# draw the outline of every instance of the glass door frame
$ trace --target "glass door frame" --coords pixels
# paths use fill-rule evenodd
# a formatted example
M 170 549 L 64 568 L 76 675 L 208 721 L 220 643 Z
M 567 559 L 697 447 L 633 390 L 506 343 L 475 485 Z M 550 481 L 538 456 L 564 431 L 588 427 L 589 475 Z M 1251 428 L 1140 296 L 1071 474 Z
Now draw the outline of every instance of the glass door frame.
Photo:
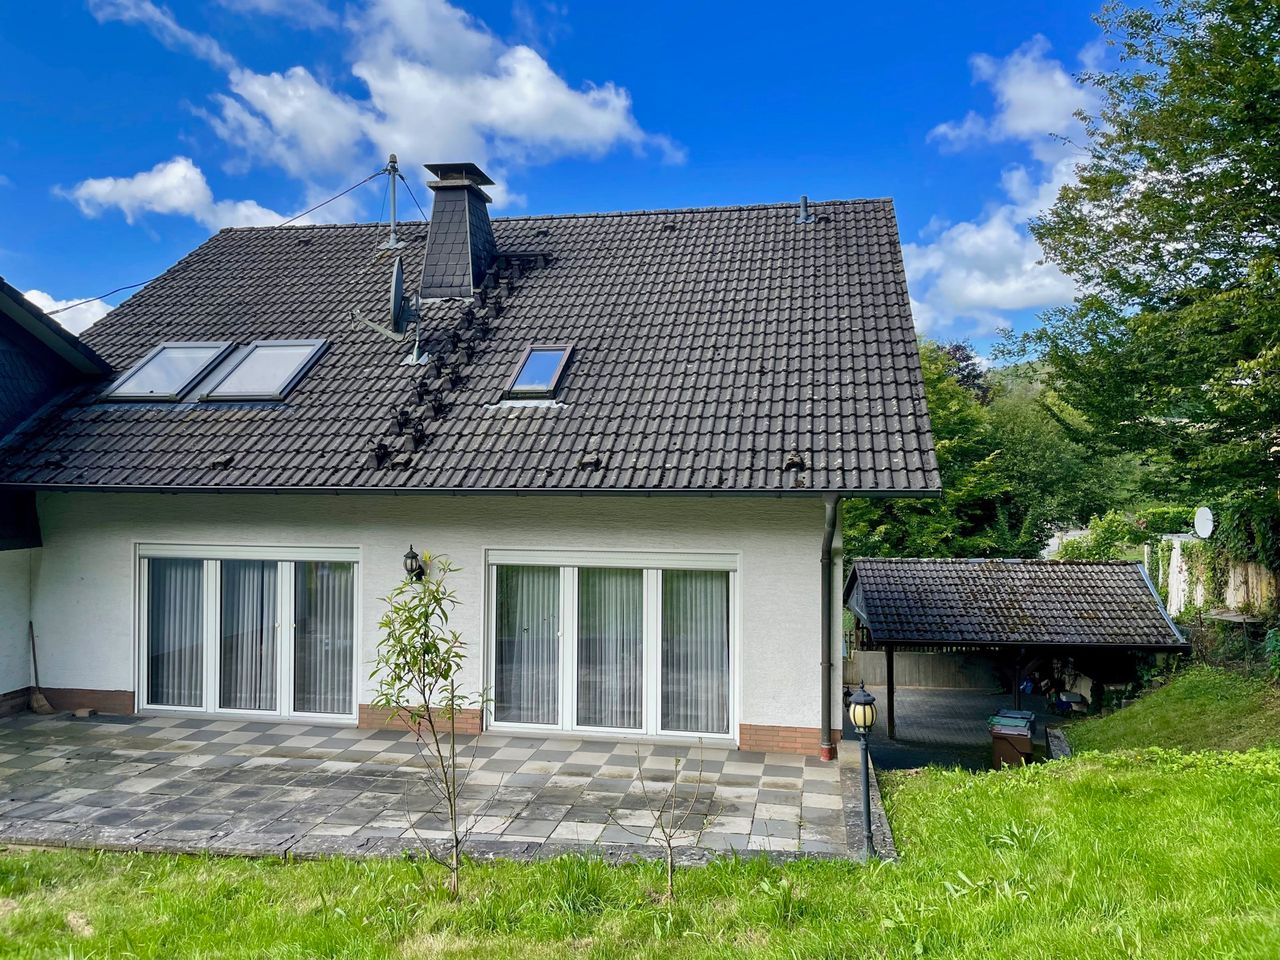
M 502 566 L 551 566 L 560 568 L 559 651 L 559 723 L 525 723 L 495 720 L 493 699 L 485 696 L 485 727 L 499 731 L 629 739 L 736 742 L 741 684 L 740 653 L 740 608 L 738 594 L 739 553 L 707 552 L 552 550 L 492 548 L 485 550 L 485 682 L 487 694 L 496 689 L 496 639 L 497 567 Z M 661 728 L 661 676 L 662 570 L 699 570 L 723 572 L 729 574 L 728 603 L 728 724 L 726 733 L 699 733 Z M 580 725 L 577 721 L 579 568 L 606 568 L 641 569 L 643 577 L 643 629 L 642 724 L 639 729 Z
M 360 624 L 362 581 L 359 547 L 276 547 L 135 542 L 136 691 L 135 707 L 139 712 L 183 716 L 219 717 L 248 720 L 301 720 L 313 723 L 350 725 L 358 721 L 363 643 Z M 295 564 L 301 562 L 332 562 L 353 564 L 351 710 L 345 714 L 294 711 L 295 601 Z M 225 560 L 261 560 L 277 562 L 276 616 L 276 710 L 266 710 L 220 707 L 221 655 L 221 564 Z M 149 673 L 147 660 L 149 559 L 198 559 L 203 562 L 202 597 L 202 703 L 200 707 L 159 704 L 149 702 Z

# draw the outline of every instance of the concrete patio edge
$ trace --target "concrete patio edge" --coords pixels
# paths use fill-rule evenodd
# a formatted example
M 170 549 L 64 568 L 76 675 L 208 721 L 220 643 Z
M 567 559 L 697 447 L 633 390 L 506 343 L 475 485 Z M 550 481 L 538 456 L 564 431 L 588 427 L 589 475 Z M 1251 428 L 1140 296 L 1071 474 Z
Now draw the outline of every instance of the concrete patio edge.
M 96 825 L 81 826 L 36 820 L 8 819 L 0 822 L 0 845 L 6 848 L 55 849 L 61 848 L 163 854 L 315 860 L 329 858 L 362 859 L 393 859 L 447 852 L 443 842 L 376 837 L 302 836 L 240 832 L 225 835 L 184 838 L 156 835 L 149 831 L 131 831 L 126 828 Z M 486 840 L 467 844 L 464 855 L 477 862 L 499 859 L 530 862 L 569 856 L 595 857 L 613 864 L 662 860 L 664 849 L 646 844 L 588 844 Z M 764 858 L 777 864 L 806 860 L 850 861 L 850 855 L 810 851 L 716 850 L 692 846 L 676 847 L 675 858 L 678 866 L 702 866 L 718 860 Z
M 861 787 L 859 766 L 851 763 L 841 763 L 841 772 L 842 795 L 847 837 L 851 856 L 856 859 L 865 860 L 865 853 L 862 849 L 863 828 L 861 807 L 857 800 L 861 793 Z M 893 861 L 898 859 L 898 853 L 887 815 L 884 809 L 874 759 L 869 762 L 870 777 L 872 834 L 876 855 L 879 859 Z

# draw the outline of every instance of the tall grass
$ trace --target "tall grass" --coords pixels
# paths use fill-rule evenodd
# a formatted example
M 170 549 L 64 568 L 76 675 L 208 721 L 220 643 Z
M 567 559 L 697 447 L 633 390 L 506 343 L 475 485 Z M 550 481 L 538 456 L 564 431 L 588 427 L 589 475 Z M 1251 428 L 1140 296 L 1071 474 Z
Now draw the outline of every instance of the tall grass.
M 1136 703 L 1108 716 L 1091 718 L 1071 725 L 1066 732 L 1075 750 L 1111 750 L 1147 746 L 1175 747 L 1186 750 L 1239 750 L 1267 746 L 1280 747 L 1280 692 L 1261 678 L 1249 677 L 1210 666 L 1197 666 L 1181 673 L 1165 686 L 1145 693 Z
M 780 867 L 761 860 L 727 860 L 680 874 L 678 902 L 662 903 L 662 866 L 653 862 L 615 867 L 587 858 L 475 865 L 460 902 L 421 892 L 416 866 L 401 862 L 312 862 L 308 863 L 72 852 L 10 852 L 0 856 L 0 955 L 20 957 L 311 957 L 676 958 L 713 957 L 1025 958 L 1034 959 L 1280 957 L 1280 751 L 1187 755 L 1148 749 L 984 774 L 937 771 L 888 778 L 889 810 L 906 856 L 897 865 L 807 861 Z

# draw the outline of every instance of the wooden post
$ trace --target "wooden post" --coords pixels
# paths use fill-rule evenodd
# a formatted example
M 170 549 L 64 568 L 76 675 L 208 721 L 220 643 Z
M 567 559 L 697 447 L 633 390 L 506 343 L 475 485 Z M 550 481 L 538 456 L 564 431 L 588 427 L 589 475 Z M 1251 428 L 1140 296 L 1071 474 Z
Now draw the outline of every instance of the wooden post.
M 887 689 L 886 706 L 886 722 L 889 740 L 896 740 L 896 727 L 894 705 L 895 684 L 894 679 L 894 646 L 890 644 L 885 646 L 886 666 L 886 685 Z
M 1018 710 L 1022 710 L 1022 697 L 1021 688 L 1023 676 L 1023 651 L 1019 650 L 1015 664 L 1014 675 L 1013 702 L 1013 709 Z

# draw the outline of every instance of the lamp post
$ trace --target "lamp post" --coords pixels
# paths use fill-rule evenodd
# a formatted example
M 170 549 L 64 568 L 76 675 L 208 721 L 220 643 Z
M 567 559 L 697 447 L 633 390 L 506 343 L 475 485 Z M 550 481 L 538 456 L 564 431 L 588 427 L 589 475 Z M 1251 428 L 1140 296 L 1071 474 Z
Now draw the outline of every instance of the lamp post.
M 865 856 L 869 859 L 875 856 L 872 832 L 868 740 L 877 715 L 875 697 L 866 691 L 864 684 L 860 683 L 858 690 L 853 693 L 848 706 L 848 713 L 853 726 L 860 739 L 863 819 Z
M 403 565 L 406 575 L 417 581 L 421 581 L 426 573 L 425 568 L 419 556 L 414 550 L 411 544 L 408 551 L 403 558 Z

